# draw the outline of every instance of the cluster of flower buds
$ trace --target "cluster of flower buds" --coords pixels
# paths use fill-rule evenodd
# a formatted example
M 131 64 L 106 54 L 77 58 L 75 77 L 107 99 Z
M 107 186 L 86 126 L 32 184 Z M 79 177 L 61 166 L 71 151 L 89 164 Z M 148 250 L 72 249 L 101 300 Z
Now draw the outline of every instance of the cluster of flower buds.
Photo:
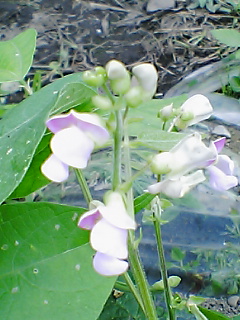
M 83 75 L 83 80 L 88 84 L 94 86 L 99 87 L 105 84 L 109 85 L 109 88 L 114 95 L 121 96 L 124 100 L 126 105 L 130 107 L 136 107 L 143 102 L 152 98 L 156 92 L 158 76 L 157 71 L 153 65 L 149 63 L 142 63 L 133 67 L 132 70 L 132 76 L 123 63 L 117 60 L 111 60 L 106 64 L 105 69 L 102 67 L 97 67 L 92 71 L 86 71 Z M 113 102 L 110 98 L 99 94 L 99 95 L 94 96 L 92 100 L 94 105 L 98 108 L 103 109 L 109 109 L 114 107 Z
M 95 207 L 81 216 L 78 225 L 81 228 L 91 230 L 90 239 L 90 243 L 93 249 L 97 251 L 94 257 L 93 262 L 94 269 L 99 273 L 106 276 L 118 275 L 124 273 L 128 268 L 128 262 L 125 260 L 128 256 L 127 240 L 128 234 L 128 229 L 135 229 L 136 225 L 133 219 L 128 214 L 121 194 L 117 192 L 110 192 L 105 195 L 105 205 L 98 202 Z

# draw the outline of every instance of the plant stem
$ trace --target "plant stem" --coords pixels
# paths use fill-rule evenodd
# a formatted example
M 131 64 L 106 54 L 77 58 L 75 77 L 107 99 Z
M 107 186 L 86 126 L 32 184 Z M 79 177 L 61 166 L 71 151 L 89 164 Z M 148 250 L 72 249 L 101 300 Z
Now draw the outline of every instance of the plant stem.
M 75 173 L 77 177 L 78 181 L 83 193 L 84 198 L 89 206 L 90 201 L 92 201 L 92 197 L 87 183 L 85 178 L 81 170 L 79 169 L 74 168 Z
M 145 310 L 143 302 L 140 295 L 133 282 L 128 273 L 129 272 L 125 272 L 123 275 L 128 286 L 128 287 L 133 294 L 136 300 L 144 313 L 145 313 Z
M 116 123 L 116 128 L 114 134 L 114 138 L 113 155 L 114 159 L 113 160 L 113 169 L 112 188 L 114 190 L 116 190 L 121 183 L 121 153 L 122 133 L 122 117 L 121 112 L 122 111 L 119 110 L 115 111 Z
M 157 316 L 156 309 L 152 296 L 141 261 L 139 256 L 139 252 L 135 242 L 134 230 L 129 230 L 129 260 L 131 267 L 132 272 L 141 297 L 141 301 L 143 302 L 144 312 L 148 320 L 157 320 Z M 131 180 L 131 162 L 129 144 L 129 138 L 127 132 L 127 125 L 125 125 L 124 136 L 124 153 L 125 175 L 125 180 L 127 181 Z M 127 193 L 127 207 L 129 215 L 134 219 L 133 192 L 132 188 L 130 188 Z
M 161 274 L 164 286 L 164 290 L 165 300 L 168 312 L 169 318 L 169 320 L 175 320 L 175 311 L 172 307 L 172 295 L 171 290 L 168 283 L 168 278 L 165 260 L 163 244 L 162 241 L 161 228 L 159 220 L 155 217 L 153 224 L 154 222 L 155 233 L 157 242 L 157 246 L 159 259 Z
M 129 260 L 131 267 L 132 272 L 138 288 L 142 299 L 145 311 L 146 318 L 149 320 L 156 320 L 158 319 L 156 309 L 148 283 L 146 277 L 145 273 L 142 266 L 137 248 L 135 248 L 134 238 L 134 234 L 131 230 L 129 233 Z

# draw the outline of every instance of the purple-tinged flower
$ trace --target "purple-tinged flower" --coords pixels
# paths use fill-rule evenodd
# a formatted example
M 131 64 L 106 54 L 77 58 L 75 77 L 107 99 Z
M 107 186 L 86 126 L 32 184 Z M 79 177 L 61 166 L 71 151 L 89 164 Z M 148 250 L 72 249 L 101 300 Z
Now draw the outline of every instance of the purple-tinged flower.
M 202 142 L 200 133 L 195 133 L 187 136 L 183 139 L 168 152 L 160 153 L 154 156 L 151 162 L 151 167 L 153 172 L 157 174 L 167 174 L 167 178 L 175 179 L 180 177 L 187 173 L 199 168 L 205 163 L 209 161 L 215 161 L 217 156 L 217 150 L 214 148 L 209 148 Z
M 128 229 L 135 229 L 136 225 L 133 219 L 128 214 L 121 195 L 116 192 L 112 192 L 107 195 L 106 205 L 102 204 L 95 208 L 83 214 L 80 218 L 78 225 L 81 228 L 91 230 L 90 241 L 92 248 L 98 252 L 94 255 L 93 263 L 94 269 L 100 274 L 108 276 L 116 275 L 124 273 L 128 267 L 128 262 L 124 260 L 127 259 L 128 253 L 127 243 Z
M 213 109 L 208 99 L 208 98 L 201 94 L 196 94 L 191 97 L 184 102 L 180 109 L 180 116 L 176 124 L 179 128 L 183 129 L 187 127 L 197 123 L 210 117 L 213 111 Z
M 209 182 L 212 188 L 219 191 L 224 191 L 236 186 L 238 183 L 238 179 L 233 175 L 234 169 L 234 162 L 226 155 L 217 155 L 215 161 L 208 161 L 206 164 L 206 169 L 209 175 Z M 211 143 L 210 148 L 215 149 L 218 154 L 223 148 L 226 141 L 225 137 L 217 140 Z
M 79 113 L 73 110 L 72 109 L 69 113 L 55 116 L 46 121 L 46 125 L 54 134 L 53 138 L 51 139 L 50 146 L 53 153 L 43 164 L 41 168 L 44 175 L 51 180 L 57 182 L 61 182 L 67 179 L 69 174 L 69 166 L 82 169 L 86 167 L 91 154 L 94 148 L 103 145 L 109 138 L 109 134 L 106 129 L 102 125 L 100 119 L 97 115 L 85 113 Z
M 147 191 L 152 194 L 162 193 L 171 198 L 180 198 L 182 197 L 194 187 L 198 184 L 202 182 L 206 179 L 204 175 L 202 170 L 199 170 L 195 172 L 194 173 L 176 178 L 170 178 L 157 183 L 153 184 L 148 187 Z

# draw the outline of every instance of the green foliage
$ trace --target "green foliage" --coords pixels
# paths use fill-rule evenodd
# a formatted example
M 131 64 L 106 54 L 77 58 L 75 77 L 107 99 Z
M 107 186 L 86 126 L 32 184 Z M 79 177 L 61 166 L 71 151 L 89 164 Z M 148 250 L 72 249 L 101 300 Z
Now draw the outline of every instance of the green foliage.
M 230 318 L 216 311 L 207 309 L 201 306 L 198 306 L 199 310 L 206 316 L 208 320 L 230 320 Z
M 23 80 L 25 76 L 29 70 L 31 66 L 36 45 L 36 29 L 29 29 L 21 33 L 11 40 L 5 41 L 0 42 L 0 82 L 19 81 Z
M 226 29 L 222 28 L 224 29 L 220 29 L 212 30 L 211 32 L 214 37 L 220 42 L 228 46 L 233 47 L 240 47 L 240 32 L 234 29 Z
M 0 268 L 1 295 L 0 306 L 2 319 L 27 320 L 35 319 L 54 320 L 64 320 L 68 318 L 75 320 L 94 320 L 98 317 L 115 281 L 115 277 L 106 278 L 99 275 L 92 269 L 92 257 L 94 253 L 88 244 L 88 233 L 76 227 L 77 219 L 86 209 L 47 203 L 20 203 L 12 205 L 4 205 L 0 207 L 1 222 L 0 227 L 0 257 L 1 261 Z
M 78 73 L 64 77 L 43 88 L 27 98 L 14 108 L 10 110 L 6 113 L 1 121 L 0 138 L 1 169 L 0 176 L 0 202 L 2 202 L 9 196 L 22 180 L 30 165 L 37 147 L 41 140 L 46 129 L 45 122 L 51 112 L 53 107 L 59 99 L 58 94 L 66 84 L 79 82 L 79 99 L 74 98 L 71 104 L 67 105 L 63 103 L 65 109 L 69 106 L 73 107 L 76 104 L 84 109 L 90 102 L 91 97 L 94 93 L 94 91 L 81 82 L 81 74 Z M 41 181 L 36 187 L 43 186 Z M 58 102 L 57 106 L 60 106 L 60 102 Z M 30 191 L 34 191 L 32 188 Z M 26 193 L 24 189 L 23 193 Z

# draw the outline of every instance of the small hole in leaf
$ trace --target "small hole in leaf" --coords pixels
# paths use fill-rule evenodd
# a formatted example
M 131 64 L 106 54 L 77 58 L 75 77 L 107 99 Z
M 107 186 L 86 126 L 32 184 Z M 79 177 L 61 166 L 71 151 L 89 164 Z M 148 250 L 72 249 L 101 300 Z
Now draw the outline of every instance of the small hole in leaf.
M 38 274 L 39 272 L 40 271 L 36 268 L 34 268 L 33 271 L 34 274 Z

